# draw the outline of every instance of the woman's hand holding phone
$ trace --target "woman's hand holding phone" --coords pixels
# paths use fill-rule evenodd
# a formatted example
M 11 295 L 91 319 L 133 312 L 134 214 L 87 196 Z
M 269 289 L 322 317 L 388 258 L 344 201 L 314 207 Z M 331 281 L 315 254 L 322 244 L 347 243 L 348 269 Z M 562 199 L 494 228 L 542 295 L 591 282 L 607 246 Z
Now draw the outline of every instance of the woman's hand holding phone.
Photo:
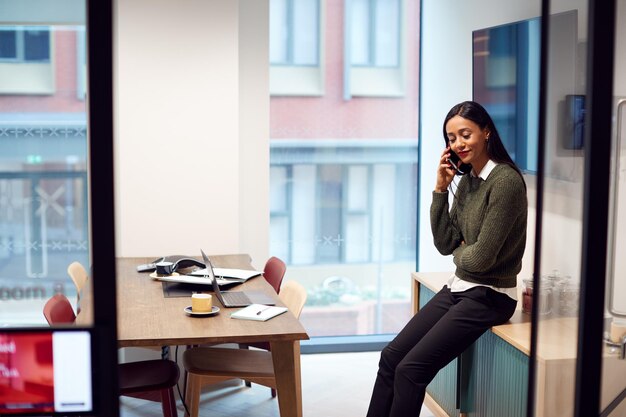
M 440 163 L 437 170 L 437 176 L 435 188 L 435 192 L 445 192 L 452 181 L 455 175 L 455 169 L 451 165 L 452 162 L 450 161 L 451 153 L 450 147 L 446 147 L 441 155 L 440 159 Z

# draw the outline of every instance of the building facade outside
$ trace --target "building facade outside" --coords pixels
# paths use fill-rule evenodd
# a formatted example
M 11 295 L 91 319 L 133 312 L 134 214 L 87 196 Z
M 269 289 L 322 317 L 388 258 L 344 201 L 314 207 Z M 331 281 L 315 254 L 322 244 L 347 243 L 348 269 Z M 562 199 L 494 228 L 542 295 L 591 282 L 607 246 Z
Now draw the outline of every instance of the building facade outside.
M 310 336 L 361 335 L 397 332 L 410 317 L 410 274 L 415 268 L 417 201 L 417 165 L 419 30 L 419 2 L 396 0 L 353 0 L 349 1 L 319 0 L 272 0 L 270 4 L 270 72 L 271 254 L 285 260 L 288 265 L 287 279 L 295 279 L 305 284 L 310 294 L 301 318 Z

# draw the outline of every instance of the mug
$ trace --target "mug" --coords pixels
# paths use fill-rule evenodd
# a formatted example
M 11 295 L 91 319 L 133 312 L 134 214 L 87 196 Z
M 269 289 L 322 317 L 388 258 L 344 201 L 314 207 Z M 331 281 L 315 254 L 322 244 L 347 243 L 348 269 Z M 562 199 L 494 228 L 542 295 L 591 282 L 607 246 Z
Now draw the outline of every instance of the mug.
M 158 276 L 171 275 L 174 271 L 174 262 L 162 261 L 155 264 L 156 268 L 156 273 Z
M 194 293 L 192 296 L 192 312 L 197 313 L 204 313 L 212 311 L 212 297 L 210 294 L 200 293 Z

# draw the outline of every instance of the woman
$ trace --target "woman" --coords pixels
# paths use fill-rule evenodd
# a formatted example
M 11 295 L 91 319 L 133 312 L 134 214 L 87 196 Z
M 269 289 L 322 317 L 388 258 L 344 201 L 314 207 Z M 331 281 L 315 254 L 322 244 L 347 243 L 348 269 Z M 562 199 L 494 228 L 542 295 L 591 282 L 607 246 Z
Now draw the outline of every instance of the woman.
M 432 231 L 436 248 L 444 255 L 452 254 L 456 269 L 449 281 L 409 322 L 399 334 L 382 350 L 378 373 L 367 416 L 372 417 L 392 416 L 403 417 L 419 415 L 427 386 L 441 368 L 454 359 L 491 327 L 508 321 L 515 309 L 517 301 L 516 278 L 520 271 L 526 238 L 527 210 L 526 187 L 521 173 L 507 153 L 491 118 L 484 108 L 476 102 L 467 101 L 454 106 L 446 116 L 443 127 L 444 138 L 447 146 L 440 157 L 430 213 Z M 464 172 L 453 194 L 453 209 L 449 210 L 448 188 L 459 171 Z M 458 155 L 459 161 L 453 164 L 454 154 Z

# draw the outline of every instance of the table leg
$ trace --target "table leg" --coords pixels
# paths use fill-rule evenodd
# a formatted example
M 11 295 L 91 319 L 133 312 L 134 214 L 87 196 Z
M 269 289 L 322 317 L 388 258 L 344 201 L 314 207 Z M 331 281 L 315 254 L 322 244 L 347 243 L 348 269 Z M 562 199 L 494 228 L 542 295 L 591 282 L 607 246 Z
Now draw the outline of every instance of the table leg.
M 281 417 L 302 417 L 302 401 L 301 378 L 300 353 L 300 345 L 299 341 L 287 341 L 283 342 L 271 342 L 271 349 L 277 388 L 279 407 Z

